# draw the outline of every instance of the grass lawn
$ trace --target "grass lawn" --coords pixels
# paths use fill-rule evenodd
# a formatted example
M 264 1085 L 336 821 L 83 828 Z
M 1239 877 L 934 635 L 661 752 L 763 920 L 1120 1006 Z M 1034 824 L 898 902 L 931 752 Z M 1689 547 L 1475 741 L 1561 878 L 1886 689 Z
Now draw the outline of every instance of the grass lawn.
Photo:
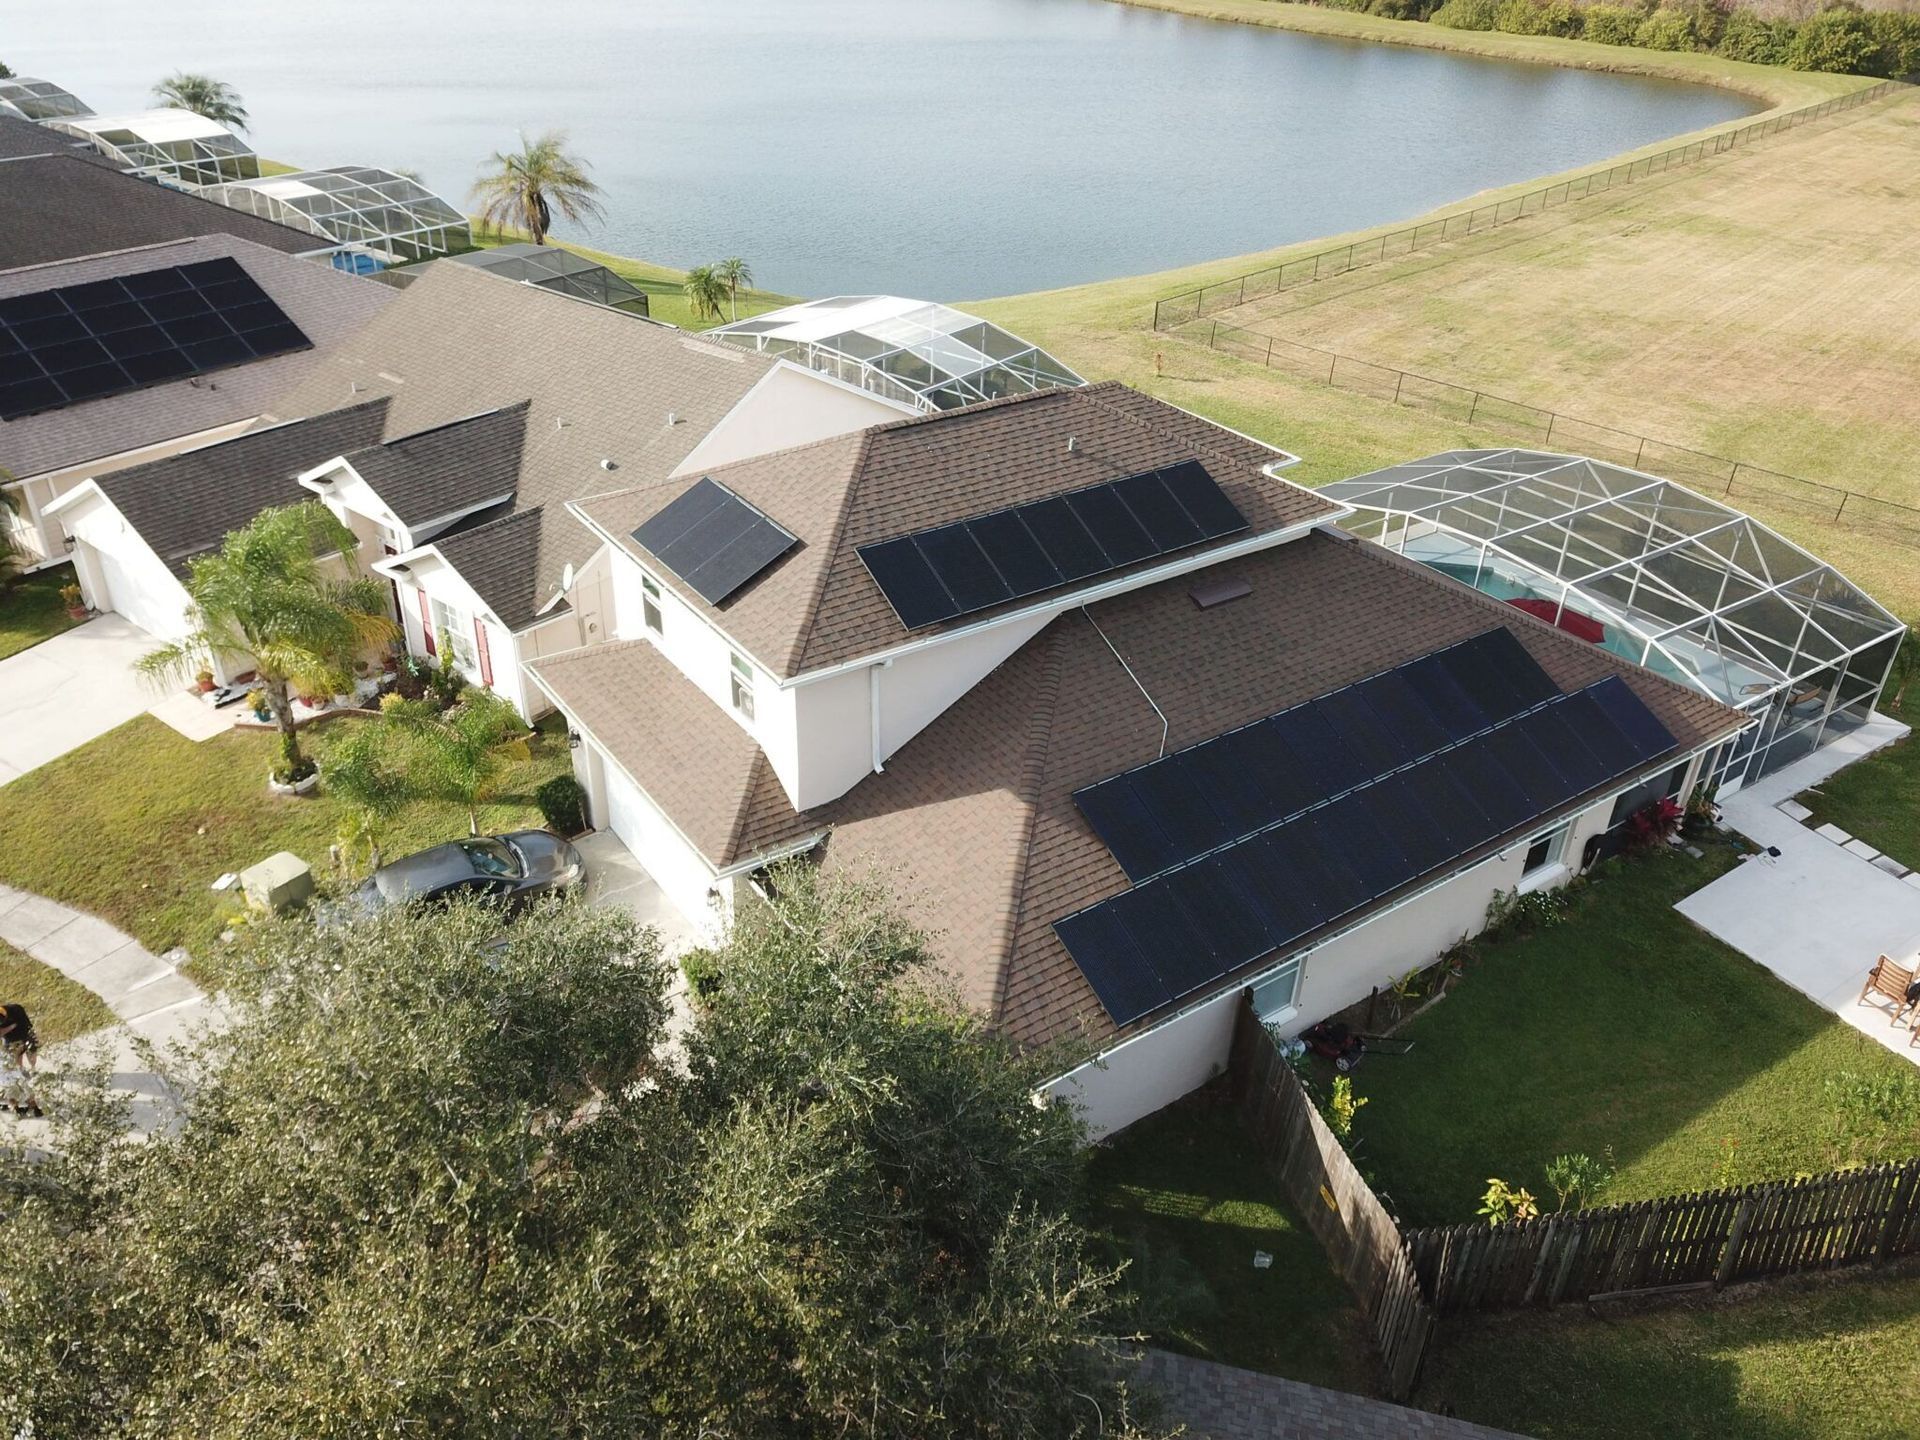
M 10 584 L 0 585 L 0 660 L 22 651 L 80 623 L 71 619 L 58 593 L 61 587 L 74 582 L 74 571 L 70 562 L 16 577 Z
M 241 902 L 207 888 L 223 872 L 238 870 L 280 850 L 291 851 L 311 863 L 317 878 L 327 873 L 328 847 L 339 835 L 341 816 L 324 792 L 311 797 L 270 796 L 263 783 L 278 741 L 270 731 L 237 731 L 197 745 L 150 716 L 141 716 L 0 789 L 0 880 L 98 914 L 131 934 L 156 953 L 182 943 L 200 960 L 215 952 L 219 933 Z M 531 793 L 540 782 L 570 767 L 563 729 L 539 732 L 530 759 L 508 771 L 496 802 L 481 809 L 481 828 L 494 831 L 541 824 Z M 386 854 L 396 856 L 466 834 L 465 810 L 438 802 L 421 802 L 405 810 L 386 834 Z M 355 719 L 342 719 L 303 730 L 303 741 L 320 761 Z
M 1143 1299 L 1142 1327 L 1158 1346 L 1341 1390 L 1370 1391 L 1377 1387 L 1361 1317 L 1312 1234 L 1290 1212 L 1276 1182 L 1267 1174 L 1225 1091 L 1215 1084 L 1138 1123 L 1095 1152 L 1087 1182 L 1087 1221 L 1133 1261 L 1129 1279 Z M 1253 1268 L 1256 1249 L 1274 1256 L 1270 1269 Z
M 1857 1272 L 1742 1288 L 1707 1302 L 1597 1319 L 1573 1309 L 1446 1322 L 1428 1359 L 1415 1403 L 1545 1440 L 1724 1440 L 1904 1440 L 1920 1431 L 1913 1398 L 1920 1393 L 1920 1275 L 1872 1276 Z
M 1861 1035 L 1673 911 L 1672 904 L 1736 863 L 1731 848 L 1713 843 L 1701 861 L 1670 851 L 1609 863 L 1573 892 L 1568 918 L 1526 937 L 1487 943 L 1446 998 L 1406 1027 L 1415 1049 L 1403 1058 L 1376 1057 L 1354 1076 L 1355 1091 L 1369 1101 L 1356 1122 L 1361 1166 L 1413 1226 L 1472 1220 L 1490 1175 L 1524 1187 L 1552 1207 L 1543 1167 L 1562 1153 L 1613 1154 L 1619 1171 L 1607 1198 L 1620 1201 L 1829 1169 L 1844 1162 L 1920 1154 L 1920 1078 L 1908 1063 Z M 1915 1100 L 1887 1119 L 1842 1118 L 1826 1082 L 1844 1071 L 1915 1086 Z
M 549 243 L 564 247 L 614 271 L 648 294 L 650 318 L 691 330 L 701 330 L 721 322 L 695 317 L 683 288 L 685 272 L 642 260 L 611 254 L 573 242 L 549 237 Z M 797 298 L 752 288 L 740 294 L 737 318 L 743 319 L 790 304 Z M 526 234 L 514 231 L 489 231 L 476 222 L 472 233 L 476 248 L 488 248 L 526 240 Z
M 1910 737 L 1855 763 L 1797 798 L 1814 812 L 1806 823 L 1810 826 L 1833 823 L 1911 868 L 1920 867 L 1920 746 Z M 1920 683 L 1904 707 L 1895 707 L 1888 696 L 1879 706 L 1883 714 L 1920 728 Z
M 33 1018 L 36 1032 L 43 1044 L 54 1044 L 112 1024 L 115 1017 L 98 995 L 0 940 L 0 1002 L 23 1004 Z

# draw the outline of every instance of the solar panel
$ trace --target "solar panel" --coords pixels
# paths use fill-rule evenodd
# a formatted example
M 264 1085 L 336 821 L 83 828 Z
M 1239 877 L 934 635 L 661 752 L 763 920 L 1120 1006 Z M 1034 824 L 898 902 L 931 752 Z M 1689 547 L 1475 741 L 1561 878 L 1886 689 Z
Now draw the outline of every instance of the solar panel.
M 223 258 L 46 290 L 0 300 L 0 422 L 310 347 L 311 342 L 235 260 Z
M 718 606 L 799 543 L 798 538 L 720 484 L 704 477 L 631 533 L 632 537 L 706 601 Z
M 1127 1024 L 1438 872 L 1507 834 L 1521 834 L 1578 795 L 1631 773 L 1674 748 L 1674 738 L 1619 676 L 1611 676 L 1572 695 L 1554 695 L 1480 733 L 1180 865 L 1140 878 L 1126 891 L 1056 922 L 1054 927 L 1116 1023 Z M 1166 765 L 1164 760 L 1076 795 L 1093 824 L 1109 789 L 1125 784 L 1142 828 L 1159 824 L 1141 793 L 1141 777 Z M 1509 706 L 1533 692 L 1524 682 L 1502 687 Z M 1489 661 L 1488 646 L 1468 653 L 1468 668 Z M 1164 852 L 1175 837 L 1157 830 Z M 1155 781 L 1173 788 L 1175 771 Z
M 1201 464 L 1191 461 L 863 546 L 857 552 L 909 631 L 1043 592 L 1246 529 L 1248 523 Z

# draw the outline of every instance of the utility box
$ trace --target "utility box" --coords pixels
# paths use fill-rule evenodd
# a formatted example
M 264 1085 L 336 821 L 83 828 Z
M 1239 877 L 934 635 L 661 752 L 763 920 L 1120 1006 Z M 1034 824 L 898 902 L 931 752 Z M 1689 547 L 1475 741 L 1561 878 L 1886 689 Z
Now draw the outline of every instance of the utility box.
M 310 866 L 294 854 L 282 851 L 240 872 L 240 882 L 244 893 L 251 904 L 276 912 L 283 912 L 306 902 L 315 890 Z

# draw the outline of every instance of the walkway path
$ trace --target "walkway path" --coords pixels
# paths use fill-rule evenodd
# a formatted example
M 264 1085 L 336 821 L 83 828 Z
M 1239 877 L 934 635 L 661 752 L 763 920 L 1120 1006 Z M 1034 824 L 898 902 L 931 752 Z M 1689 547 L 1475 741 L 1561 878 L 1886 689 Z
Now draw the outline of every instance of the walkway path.
M 57 1063 L 63 1055 L 83 1053 L 86 1048 L 104 1041 L 110 1048 L 113 1062 L 112 1088 L 131 1097 L 136 1127 L 144 1132 L 166 1123 L 177 1110 L 170 1091 L 138 1058 L 135 1041 L 146 1040 L 162 1046 L 185 1036 L 192 1027 L 216 1018 L 218 1012 L 202 991 L 167 961 L 151 954 L 138 942 L 94 916 L 40 896 L 0 885 L 0 939 L 98 994 L 121 1022 L 112 1028 L 49 1050 L 46 1058 Z
M 1143 1352 L 1135 1378 L 1164 1398 L 1166 1420 L 1185 1425 L 1189 1440 L 1516 1440 L 1512 1433 L 1397 1405 L 1150 1348 Z
M 1747 788 L 1722 804 L 1725 821 L 1757 844 L 1779 848 L 1778 860 L 1755 857 L 1677 904 L 1680 913 L 1761 964 L 1863 1034 L 1920 1066 L 1920 1050 L 1909 1046 L 1910 1030 L 1893 1027 L 1885 1010 L 1858 1004 L 1860 992 L 1875 958 L 1883 952 L 1909 963 L 1920 945 L 1920 889 L 1801 824 L 1780 806 L 1848 764 L 1908 733 L 1900 723 L 1880 718 Z

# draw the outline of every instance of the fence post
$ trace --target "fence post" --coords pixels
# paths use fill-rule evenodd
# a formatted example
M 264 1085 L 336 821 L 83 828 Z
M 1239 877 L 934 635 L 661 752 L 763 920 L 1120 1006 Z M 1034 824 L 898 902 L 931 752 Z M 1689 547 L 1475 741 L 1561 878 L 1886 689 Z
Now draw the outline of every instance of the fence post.
M 1217 349 L 1218 320 L 1215 320 L 1211 326 L 1209 345 L 1209 349 Z
M 1549 412 L 1549 421 L 1544 442 L 1550 446 L 1552 438 L 1554 426 L 1557 420 L 1557 415 L 1553 412 Z
M 1634 464 L 1635 470 L 1640 468 L 1646 442 L 1646 437 L 1640 437 Z
M 1469 416 L 1466 423 L 1470 426 L 1474 423 L 1474 418 L 1477 413 L 1477 406 L 1480 396 L 1480 392 L 1474 390 Z
M 1265 360 L 1265 364 L 1267 368 L 1271 368 L 1271 361 L 1273 352 L 1274 338 L 1270 335 L 1269 338 Z
M 1845 509 L 1847 502 L 1851 497 L 1853 493 L 1849 490 L 1843 492 L 1841 500 L 1834 517 L 1834 521 L 1837 523 Z
M 1153 318 L 1152 328 L 1157 333 L 1161 328 L 1161 312 L 1162 302 L 1157 298 L 1154 303 Z
M 1916 1182 L 1920 1180 L 1920 1166 L 1910 1162 L 1896 1177 L 1896 1191 L 1876 1247 L 1873 1264 L 1880 1265 L 1893 1258 L 1898 1237 L 1910 1207 Z
M 1397 372 L 1396 389 L 1393 399 L 1393 403 L 1400 404 L 1401 392 L 1405 377 L 1405 371 Z
M 1750 1191 L 1742 1199 L 1731 1226 L 1721 1262 L 1716 1272 L 1713 1284 L 1716 1290 L 1724 1287 L 1736 1273 L 1738 1261 L 1755 1207 L 1755 1197 Z

